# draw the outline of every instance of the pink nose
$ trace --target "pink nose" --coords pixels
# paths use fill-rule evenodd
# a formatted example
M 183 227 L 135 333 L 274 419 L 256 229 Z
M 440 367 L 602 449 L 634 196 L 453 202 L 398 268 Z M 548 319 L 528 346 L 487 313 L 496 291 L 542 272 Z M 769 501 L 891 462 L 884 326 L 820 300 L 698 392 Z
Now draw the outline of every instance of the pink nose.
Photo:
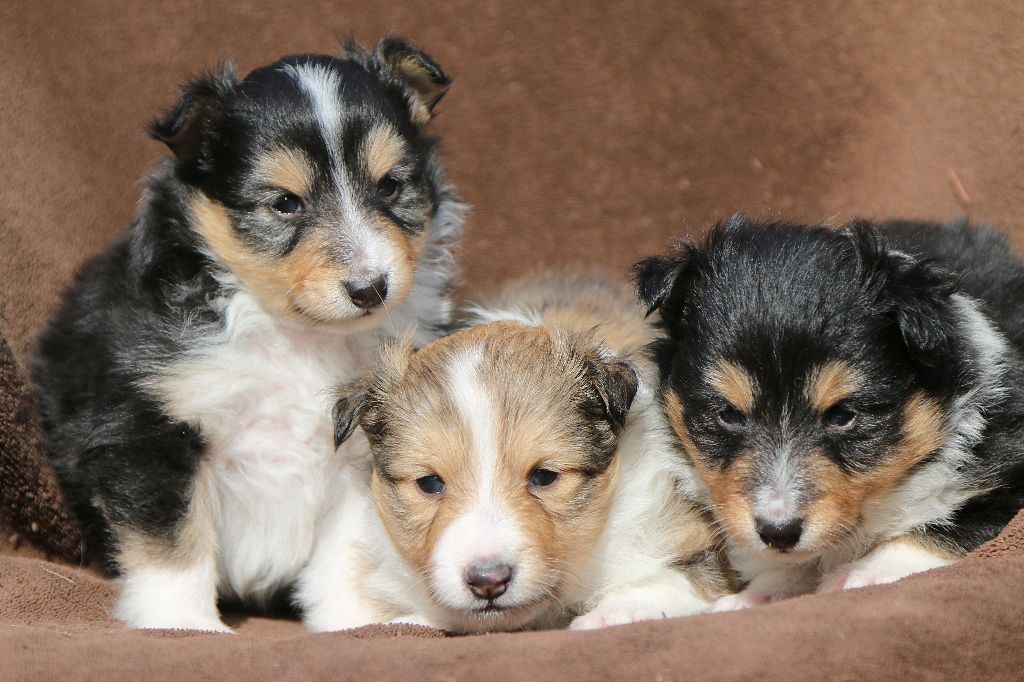
M 492 600 L 504 594 L 512 578 L 512 567 L 506 564 L 493 563 L 471 565 L 466 571 L 465 580 L 473 594 L 482 599 Z

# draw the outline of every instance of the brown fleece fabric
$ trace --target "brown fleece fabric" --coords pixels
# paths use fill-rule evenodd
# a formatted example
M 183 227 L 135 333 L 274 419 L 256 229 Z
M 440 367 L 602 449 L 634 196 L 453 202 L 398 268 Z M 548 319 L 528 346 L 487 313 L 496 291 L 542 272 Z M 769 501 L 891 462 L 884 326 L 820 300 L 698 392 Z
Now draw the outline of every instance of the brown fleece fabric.
M 39 0 L 0 3 L 0 319 L 0 621 L 0 679 L 67 676 L 100 678 L 325 676 L 360 679 L 778 678 L 1017 677 L 1023 665 L 1024 520 L 961 564 L 884 587 L 793 600 L 750 611 L 636 625 L 583 634 L 558 632 L 442 638 L 430 630 L 382 626 L 333 635 L 308 635 L 294 622 L 238 615 L 239 636 L 127 632 L 108 618 L 112 587 L 93 573 L 43 560 L 47 554 L 73 561 L 79 541 L 41 454 L 24 376 L 31 343 L 75 270 L 128 222 L 139 193 L 138 177 L 162 149 L 140 133 L 146 119 L 172 102 L 177 82 L 224 56 L 236 60 L 243 72 L 290 52 L 329 51 L 349 32 L 367 44 L 392 31 L 421 43 L 456 79 L 433 127 L 443 140 L 452 177 L 472 209 L 464 242 L 462 294 L 540 266 L 584 261 L 621 272 L 638 257 L 662 250 L 668 238 L 701 232 L 711 220 L 741 209 L 757 215 L 839 223 L 854 215 L 949 219 L 963 214 L 1002 225 L 1024 247 L 1024 230 L 1015 210 L 1023 201 L 1024 3 L 967 0 L 768 3 L 757 0 L 694 0 L 684 3 L 561 3 L 489 0 L 449 0 L 443 3 L 348 0 L 126 2 Z

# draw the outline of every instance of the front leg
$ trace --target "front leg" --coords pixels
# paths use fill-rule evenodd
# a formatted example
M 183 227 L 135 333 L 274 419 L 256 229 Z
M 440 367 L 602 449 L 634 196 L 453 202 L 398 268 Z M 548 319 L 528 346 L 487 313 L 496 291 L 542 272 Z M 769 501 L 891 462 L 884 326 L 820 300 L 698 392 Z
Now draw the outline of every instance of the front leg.
M 364 496 L 353 490 L 349 490 L 327 521 L 318 536 L 315 548 L 309 562 L 299 578 L 295 598 L 303 613 L 303 620 L 307 628 L 315 633 L 351 629 L 385 620 L 364 593 L 366 575 L 369 569 L 369 558 L 360 546 L 360 535 L 366 532 L 364 525 L 365 514 L 373 512 L 367 508 Z
M 886 542 L 880 545 L 861 558 L 840 567 L 823 578 L 817 590 L 818 593 L 828 593 L 874 585 L 887 584 L 913 574 L 952 564 L 956 559 L 949 553 L 945 552 L 921 538 L 913 536 L 903 536 Z
M 752 575 L 744 589 L 738 593 L 722 597 L 715 602 L 713 608 L 715 612 L 733 611 L 773 603 L 788 598 L 813 591 L 817 573 L 811 565 L 790 565 L 760 566 L 753 570 L 748 564 L 746 571 L 742 571 L 743 576 Z
M 691 615 L 707 610 L 710 604 L 702 592 L 684 572 L 663 568 L 647 580 L 620 587 L 609 592 L 588 612 L 573 619 L 568 628 L 575 630 L 588 630 L 643 621 Z

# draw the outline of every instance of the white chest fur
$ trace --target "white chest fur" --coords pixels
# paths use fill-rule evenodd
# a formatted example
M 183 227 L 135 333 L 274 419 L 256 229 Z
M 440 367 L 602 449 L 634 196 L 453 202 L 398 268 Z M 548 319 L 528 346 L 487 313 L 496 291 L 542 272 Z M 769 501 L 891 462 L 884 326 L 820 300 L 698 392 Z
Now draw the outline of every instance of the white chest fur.
M 200 338 L 184 357 L 172 365 L 150 387 L 174 417 L 197 425 L 208 445 L 202 463 L 218 546 L 217 561 L 220 593 L 260 601 L 284 583 L 291 582 L 309 559 L 320 519 L 335 502 L 332 493 L 345 487 L 340 480 L 351 473 L 349 464 L 360 452 L 334 452 L 330 389 L 361 374 L 375 361 L 377 340 L 374 332 L 347 334 L 290 326 L 269 317 L 246 293 L 237 293 L 225 304 L 223 329 Z M 366 447 L 363 439 L 354 439 L 342 448 L 351 451 Z

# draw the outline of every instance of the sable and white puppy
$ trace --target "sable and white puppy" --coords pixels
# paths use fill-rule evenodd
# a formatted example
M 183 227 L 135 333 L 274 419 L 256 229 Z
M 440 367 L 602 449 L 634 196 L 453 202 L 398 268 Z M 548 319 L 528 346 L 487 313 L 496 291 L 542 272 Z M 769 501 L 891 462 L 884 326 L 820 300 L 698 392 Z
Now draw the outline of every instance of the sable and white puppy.
M 360 545 L 364 559 L 355 576 L 362 583 L 362 598 L 338 606 L 334 627 L 395 619 L 466 632 L 566 626 L 582 629 L 695 613 L 726 591 L 712 527 L 680 490 L 671 434 L 657 405 L 655 368 L 642 355 L 653 334 L 627 287 L 592 276 L 547 275 L 510 285 L 493 303 L 471 310 L 471 326 L 413 352 L 409 344 L 392 345 L 373 374 L 344 390 L 337 407 L 338 439 L 343 442 L 360 425 L 372 448 L 372 504 Z
M 640 295 L 652 311 L 659 308 L 666 335 L 656 346 L 663 371 L 663 403 L 687 461 L 705 484 L 705 500 L 726 534 L 729 557 L 747 586 L 744 591 L 719 601 L 718 609 L 741 608 L 815 590 L 822 592 L 879 584 L 947 564 L 997 534 L 1024 503 L 1024 359 L 1021 355 L 1024 331 L 1019 308 L 1024 292 L 1024 268 L 998 232 L 958 224 L 947 228 L 925 223 L 854 224 L 842 231 L 786 223 L 758 224 L 739 214 L 713 230 L 702 245 L 684 244 L 669 256 L 648 259 L 636 266 Z
M 116 616 L 129 627 L 227 630 L 216 609 L 218 596 L 263 604 L 311 570 L 310 559 L 326 510 L 341 507 L 358 479 L 345 452 L 335 454 L 328 388 L 361 375 L 376 361 L 378 341 L 415 322 L 423 344 L 450 318 L 451 247 L 460 233 L 461 210 L 444 178 L 436 146 L 423 130 L 450 81 L 429 57 L 402 39 L 386 39 L 370 52 L 351 44 L 340 58 L 314 55 L 288 56 L 239 80 L 228 65 L 186 84 L 178 104 L 152 124 L 149 132 L 174 152 L 150 176 L 135 219 L 125 236 L 84 268 L 51 326 L 41 335 L 34 363 L 46 447 L 84 531 L 86 557 L 101 559 L 120 576 Z M 318 602 L 333 585 L 316 585 L 298 594 L 300 603 Z

